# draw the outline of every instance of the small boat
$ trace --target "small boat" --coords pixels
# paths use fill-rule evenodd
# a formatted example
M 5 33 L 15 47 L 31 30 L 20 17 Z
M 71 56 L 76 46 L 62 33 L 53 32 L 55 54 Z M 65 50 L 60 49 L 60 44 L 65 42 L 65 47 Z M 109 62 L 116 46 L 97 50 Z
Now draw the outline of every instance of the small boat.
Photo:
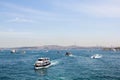
M 94 54 L 96 55 L 91 56 L 91 58 L 96 59 L 97 58 L 101 58 L 103 56 L 99 54 Z
M 10 51 L 12 52 L 10 53 L 16 53 L 16 50 L 14 49 Z
M 38 59 L 35 63 L 34 65 L 36 70 L 37 69 L 46 68 L 50 66 L 51 63 L 49 58 L 38 58 Z
M 23 54 L 27 53 L 25 52 L 27 51 L 22 51 Z
M 117 51 L 115 48 L 111 49 L 115 52 Z
M 66 52 L 66 54 L 64 55 L 68 56 L 72 56 L 72 53 L 70 52 Z

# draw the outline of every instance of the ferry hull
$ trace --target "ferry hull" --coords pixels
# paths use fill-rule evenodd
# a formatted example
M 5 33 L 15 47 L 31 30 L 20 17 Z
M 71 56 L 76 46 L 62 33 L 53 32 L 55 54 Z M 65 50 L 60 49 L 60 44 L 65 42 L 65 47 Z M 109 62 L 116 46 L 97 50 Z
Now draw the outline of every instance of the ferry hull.
M 48 66 L 36 67 L 35 65 L 35 69 L 38 69 L 47 68 L 51 65 L 46 65 Z

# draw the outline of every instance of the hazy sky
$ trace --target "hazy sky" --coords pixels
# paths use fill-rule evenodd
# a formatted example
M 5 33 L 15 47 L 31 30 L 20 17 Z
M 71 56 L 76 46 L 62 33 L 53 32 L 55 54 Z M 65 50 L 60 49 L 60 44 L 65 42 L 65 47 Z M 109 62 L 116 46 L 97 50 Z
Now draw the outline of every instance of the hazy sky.
M 51 45 L 62 45 L 66 46 L 69 45 L 90 46 L 119 46 L 120 44 L 120 0 L 0 0 L 0 47 L 9 47 L 30 46 Z

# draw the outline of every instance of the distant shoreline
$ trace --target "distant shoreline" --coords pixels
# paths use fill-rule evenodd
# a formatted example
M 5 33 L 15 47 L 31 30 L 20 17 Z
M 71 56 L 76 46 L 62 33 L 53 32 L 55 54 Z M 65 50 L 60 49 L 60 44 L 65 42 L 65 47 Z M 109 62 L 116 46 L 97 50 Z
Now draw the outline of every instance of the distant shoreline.
M 44 49 L 49 50 L 54 49 L 58 50 L 71 49 L 97 49 L 110 50 L 114 49 L 119 50 L 120 50 L 120 47 L 95 47 L 91 46 L 91 47 L 77 46 L 76 45 L 66 46 L 52 45 L 43 45 L 45 46 L 41 46 L 27 47 L 20 47 L 6 48 L 0 48 L 1 49 Z

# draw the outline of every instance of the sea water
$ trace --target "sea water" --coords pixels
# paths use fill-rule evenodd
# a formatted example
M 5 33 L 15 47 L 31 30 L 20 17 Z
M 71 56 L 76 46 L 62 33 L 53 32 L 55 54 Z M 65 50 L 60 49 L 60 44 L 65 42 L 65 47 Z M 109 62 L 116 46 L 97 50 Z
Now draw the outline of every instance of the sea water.
M 90 51 L 87 49 L 81 49 L 77 50 L 73 49 L 72 50 L 68 50 L 72 53 L 72 56 L 65 56 L 65 53 L 69 51 L 67 50 L 59 50 L 59 52 L 58 54 L 58 50 L 50 50 L 46 52 L 43 50 L 26 50 L 25 53 L 21 53 L 21 50 L 17 51 L 17 53 L 10 53 L 10 50 L 4 50 L 0 51 L 0 80 L 120 80 L 120 52 L 106 51 L 101 50 L 103 49 L 94 49 Z M 34 69 L 34 64 L 37 59 L 41 57 L 47 57 L 51 59 L 51 66 L 47 68 L 43 69 L 37 70 Z M 103 56 L 102 57 L 97 59 L 92 59 L 91 56 L 95 54 L 99 54 Z

